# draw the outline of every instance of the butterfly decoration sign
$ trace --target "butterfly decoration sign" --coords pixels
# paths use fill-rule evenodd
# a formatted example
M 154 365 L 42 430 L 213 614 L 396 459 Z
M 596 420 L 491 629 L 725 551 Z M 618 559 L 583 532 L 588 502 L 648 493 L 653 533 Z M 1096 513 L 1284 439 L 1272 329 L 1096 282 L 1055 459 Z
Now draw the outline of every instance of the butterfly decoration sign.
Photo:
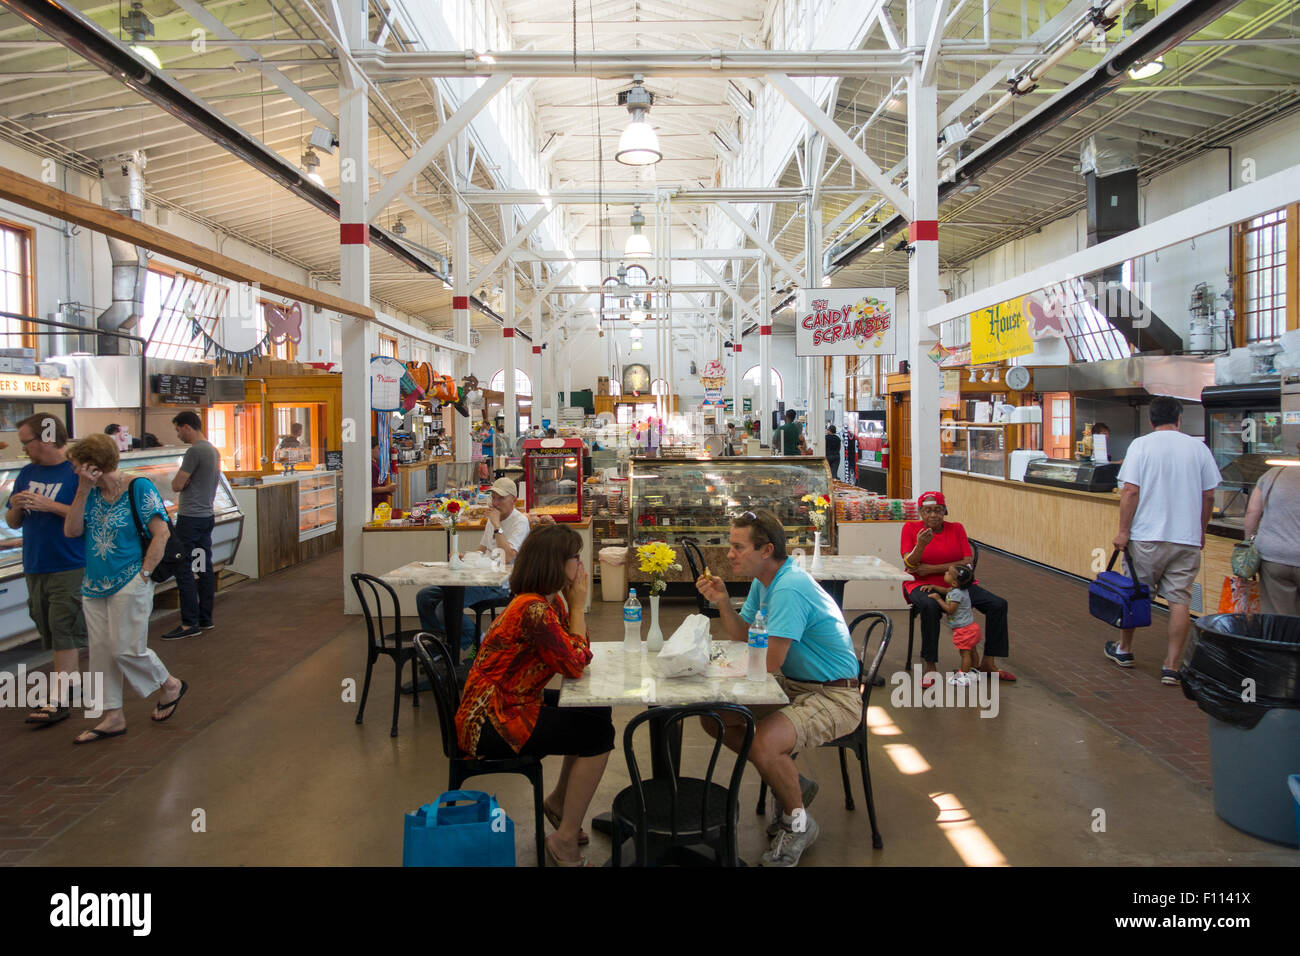
M 302 339 L 302 304 L 294 301 L 290 307 L 285 307 L 269 302 L 263 302 L 262 307 L 267 332 L 273 343 L 280 344 L 288 340 L 300 345 Z

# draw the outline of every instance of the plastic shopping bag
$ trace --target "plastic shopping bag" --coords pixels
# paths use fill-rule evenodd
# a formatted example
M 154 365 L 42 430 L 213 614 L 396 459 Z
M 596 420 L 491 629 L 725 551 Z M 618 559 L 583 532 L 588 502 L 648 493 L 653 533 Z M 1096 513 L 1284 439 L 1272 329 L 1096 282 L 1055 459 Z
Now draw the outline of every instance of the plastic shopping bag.
M 1218 605 L 1218 613 L 1258 614 L 1260 609 L 1259 585 L 1257 580 L 1244 581 L 1231 577 L 1225 576 Z
M 709 619 L 701 614 L 690 614 L 660 650 L 658 657 L 658 671 L 660 678 L 680 677 L 707 673 L 710 657 L 710 634 Z
M 433 803 L 424 805 L 416 813 L 406 813 L 403 858 L 404 867 L 515 866 L 514 825 L 494 797 L 479 791 L 447 791 Z M 456 806 L 443 805 L 454 802 L 463 802 Z

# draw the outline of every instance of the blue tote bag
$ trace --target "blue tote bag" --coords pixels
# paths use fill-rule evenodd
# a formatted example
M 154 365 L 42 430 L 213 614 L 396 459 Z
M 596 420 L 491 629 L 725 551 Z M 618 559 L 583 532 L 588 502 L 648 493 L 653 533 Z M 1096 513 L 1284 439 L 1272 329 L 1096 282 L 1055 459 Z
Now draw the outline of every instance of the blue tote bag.
M 424 805 L 417 812 L 405 814 L 403 867 L 512 867 L 516 865 L 514 825 L 494 797 L 480 791 L 447 791 L 433 803 Z
M 1129 550 L 1125 548 L 1123 552 L 1132 578 L 1112 570 L 1120 552 L 1114 551 L 1106 568 L 1089 587 L 1089 611 L 1091 616 L 1119 629 L 1137 628 L 1151 626 L 1151 598 L 1148 586 L 1137 580 L 1137 573 Z

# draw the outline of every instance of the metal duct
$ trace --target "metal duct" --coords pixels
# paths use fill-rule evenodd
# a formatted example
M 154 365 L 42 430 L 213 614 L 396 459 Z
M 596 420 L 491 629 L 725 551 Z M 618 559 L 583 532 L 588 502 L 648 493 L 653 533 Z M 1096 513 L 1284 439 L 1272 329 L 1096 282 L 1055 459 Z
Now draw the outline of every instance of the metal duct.
M 109 236 L 107 240 L 112 267 L 111 275 L 112 303 L 95 321 L 99 329 L 112 332 L 133 330 L 143 313 L 148 267 L 147 250 L 125 241 Z M 143 171 L 146 161 L 143 153 L 136 151 L 117 156 L 101 165 L 102 204 L 109 209 L 141 222 L 144 206 L 144 188 Z M 129 353 L 130 346 L 128 341 L 115 336 L 99 336 L 98 349 L 100 355 Z
M 1240 3 L 1240 0 L 1184 0 L 1150 23 L 1069 87 L 980 148 L 959 168 L 955 180 L 939 186 L 939 199 L 941 203 L 997 164 L 1122 85 L 1130 68 L 1167 51 Z M 870 249 L 907 229 L 909 223 L 902 215 L 895 215 L 874 231 L 847 246 L 829 261 L 827 270 L 846 266 Z
M 156 71 L 82 13 L 56 0 L 0 0 L 0 4 L 10 9 L 96 67 L 122 82 L 125 86 L 285 187 L 292 193 L 338 221 L 341 217 L 340 202 L 328 191 L 306 178 L 305 174 L 160 71 Z M 450 283 L 450 278 L 385 230 L 370 223 L 368 230 L 370 242 L 413 268 Z M 473 295 L 470 303 L 480 312 L 503 324 L 505 319 Z

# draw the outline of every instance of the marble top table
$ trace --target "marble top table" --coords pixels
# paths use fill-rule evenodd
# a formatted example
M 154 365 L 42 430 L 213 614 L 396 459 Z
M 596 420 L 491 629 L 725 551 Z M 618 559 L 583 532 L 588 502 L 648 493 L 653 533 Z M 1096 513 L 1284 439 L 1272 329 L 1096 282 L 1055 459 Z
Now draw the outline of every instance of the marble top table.
M 487 567 L 453 567 L 447 562 L 414 561 L 379 576 L 386 584 L 422 587 L 437 585 L 443 590 L 442 611 L 454 663 L 460 664 L 462 617 L 464 607 L 464 590 L 468 587 L 509 587 L 510 566 L 499 569 Z M 424 689 L 425 678 L 421 678 L 421 689 Z
M 817 580 L 823 582 L 872 581 L 909 581 L 914 579 L 911 574 L 874 556 L 823 555 L 821 569 L 812 570 L 812 555 L 796 556 L 796 563 Z
M 657 654 L 642 649 L 635 655 L 625 653 L 622 641 L 591 643 L 593 658 L 579 679 L 564 678 L 560 692 L 559 707 L 608 706 L 673 706 L 722 702 L 742 705 L 785 704 L 790 701 L 770 673 L 763 682 L 746 680 L 747 643 L 734 641 L 713 641 L 712 648 L 721 657 L 711 662 L 707 674 L 685 677 L 663 678 L 658 675 Z

